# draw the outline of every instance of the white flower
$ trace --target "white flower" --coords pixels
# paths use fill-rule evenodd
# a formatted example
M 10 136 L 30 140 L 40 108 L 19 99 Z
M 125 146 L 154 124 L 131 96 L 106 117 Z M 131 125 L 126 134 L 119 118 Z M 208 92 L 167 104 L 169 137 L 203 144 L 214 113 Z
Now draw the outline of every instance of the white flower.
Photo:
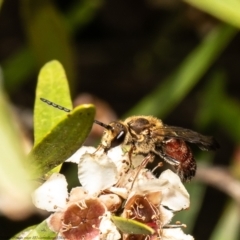
M 128 153 L 123 153 L 120 147 L 110 149 L 106 155 L 103 151 L 96 152 L 95 148 L 83 147 L 66 161 L 78 164 L 78 178 L 82 187 L 73 188 L 68 195 L 66 179 L 62 174 L 53 174 L 42 186 L 37 189 L 33 195 L 34 204 L 38 207 L 50 211 L 56 211 L 48 220 L 49 227 L 54 231 L 59 233 L 59 236 L 69 239 L 82 239 L 89 240 L 98 239 L 102 240 L 135 239 L 142 239 L 143 235 L 135 232 L 131 234 L 124 232 L 120 235 L 121 228 L 113 223 L 111 219 L 112 214 L 137 221 L 153 229 L 154 234 L 148 235 L 148 239 L 177 240 L 193 240 L 192 236 L 184 234 L 181 229 L 182 225 L 169 225 L 175 212 L 188 208 L 190 204 L 189 195 L 178 176 L 170 170 L 163 171 L 158 179 L 147 169 L 138 163 L 136 167 L 131 166 Z M 134 155 L 131 160 L 135 161 Z M 138 155 L 138 160 L 142 161 Z

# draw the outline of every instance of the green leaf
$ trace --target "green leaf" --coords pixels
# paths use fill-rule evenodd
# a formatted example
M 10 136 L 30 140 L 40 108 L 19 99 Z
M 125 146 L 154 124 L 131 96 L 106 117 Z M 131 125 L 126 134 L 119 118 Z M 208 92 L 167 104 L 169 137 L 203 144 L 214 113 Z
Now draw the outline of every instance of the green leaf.
M 73 51 L 69 31 L 68 31 L 63 17 L 51 1 L 47 0 L 22 0 L 21 11 L 22 16 L 24 21 L 24 25 L 27 37 L 28 37 L 29 43 L 34 54 L 37 62 L 40 67 L 46 62 L 55 59 L 59 60 L 63 65 L 66 71 L 70 81 L 70 86 L 72 81 L 73 81 L 75 77 L 74 63 L 73 56 Z
M 12 56 L 5 60 L 2 64 L 3 73 L 5 81 L 4 82 L 4 86 L 6 90 L 6 92 L 9 92 L 14 93 L 19 87 L 20 86 L 29 79 L 29 76 L 33 76 L 34 73 L 35 75 L 35 70 L 37 69 L 37 65 L 33 55 L 31 51 L 26 47 L 22 47 L 16 54 Z
M 27 239 L 54 239 L 56 236 L 58 234 L 50 230 L 46 221 L 45 219 L 44 221 L 37 225 L 36 228 L 35 228 L 30 232 L 26 238 Z
M 2 197 L 2 201 L 1 208 L 6 206 L 5 203 L 7 204 L 9 209 L 1 209 L 2 213 L 10 214 L 12 218 L 20 218 L 19 213 L 16 212 L 17 210 L 11 207 L 13 202 L 20 204 L 15 207 L 21 206 L 22 210 L 26 212 L 31 209 L 32 205 L 31 201 L 29 197 L 34 187 L 33 182 L 29 181 L 30 177 L 29 170 L 28 166 L 26 166 L 26 156 L 23 149 L 24 145 L 23 137 L 20 132 L 16 122 L 17 118 L 13 118 L 12 110 L 8 104 L 3 92 L 1 90 L 1 85 L 0 87 L 0 107 L 1 111 L 0 118 L 0 151 L 1 155 L 0 160 L 0 193 Z M 8 201 L 8 199 L 12 201 Z
M 12 93 L 17 90 L 18 87 L 28 80 L 31 75 L 38 70 L 37 62 L 31 50 L 28 46 L 23 46 L 20 50 L 6 60 L 2 62 L 2 67 L 4 75 L 6 80 L 4 84 L 7 91 Z M 85 0 L 79 2 L 77 1 L 70 11 L 67 12 L 66 16 L 64 16 L 65 21 L 72 33 L 78 28 L 78 31 L 89 23 L 95 17 L 98 12 L 99 8 L 103 5 L 103 0 Z
M 226 96 L 224 101 L 220 102 L 223 104 L 219 104 L 218 118 L 218 122 L 219 124 L 226 133 L 231 136 L 232 140 L 233 138 L 235 142 L 239 142 L 240 140 L 240 106 L 239 102 L 235 99 L 229 98 L 231 97 Z
M 207 84 L 205 89 L 202 94 L 202 99 L 201 103 L 196 120 L 197 125 L 203 127 L 203 128 L 211 124 L 217 124 L 235 141 L 238 142 L 240 141 L 240 106 L 239 102 L 227 95 L 227 93 L 225 92 L 227 80 L 226 76 L 221 72 L 223 71 L 219 71 L 211 76 L 211 81 Z
M 240 1 L 236 0 L 187 0 L 183 0 L 186 2 L 210 14 L 221 20 L 233 25 L 236 27 L 240 28 L 240 13 L 239 15 L 240 9 Z
M 87 25 L 94 18 L 96 14 L 100 9 L 104 2 L 103 0 L 84 0 L 80 1 L 76 1 L 73 6 L 68 12 L 66 15 L 66 19 L 65 19 L 72 31 L 73 33 L 76 28 L 79 32 L 79 29 Z
M 37 225 L 32 226 L 22 231 L 10 239 L 10 240 L 23 239 L 21 240 L 38 239 L 55 239 L 55 238 L 57 235 L 58 234 L 49 229 L 48 225 L 46 220 L 44 220 L 44 221 Z M 24 237 L 21 235 L 25 233 L 30 232 Z
M 200 102 L 200 107 L 199 107 L 195 122 L 197 127 L 200 129 L 204 129 L 205 128 L 214 122 L 216 122 L 218 117 L 219 109 L 220 109 L 224 99 L 225 99 L 225 94 L 224 92 L 226 80 L 225 74 L 221 71 L 215 71 L 210 76 L 206 85 L 201 94 L 202 96 Z
M 39 74 L 37 87 L 36 92 L 35 104 L 34 109 L 34 143 L 36 146 L 66 114 L 65 112 L 48 106 L 39 99 L 44 98 L 59 104 L 71 110 L 72 108 L 72 104 L 69 90 L 68 83 L 65 72 L 61 64 L 57 61 L 51 61 L 43 66 Z
M 121 217 L 116 216 L 112 216 L 112 219 L 117 228 L 124 233 L 133 234 L 138 234 L 151 235 L 155 233 L 154 229 L 153 229 L 148 226 L 144 224 L 134 220 Z
M 4 0 L 0 0 L 0 9 L 1 9 L 3 1 Z
M 161 116 L 161 118 L 168 114 L 190 91 L 197 83 L 213 63 L 218 57 L 235 35 L 238 31 L 236 29 L 230 26 L 226 25 L 222 25 L 211 32 L 204 40 L 183 62 L 176 72 L 174 73 L 161 84 L 151 93 L 145 97 L 132 109 L 125 116 L 129 116 L 137 114 Z
M 19 232 L 9 239 L 11 240 L 15 240 L 20 239 L 24 240 L 23 236 L 24 236 L 28 235 L 31 231 L 35 229 L 37 225 L 34 225 L 30 226 Z
M 240 235 L 239 232 L 239 207 L 237 203 L 232 201 L 229 201 L 226 205 L 226 206 L 214 230 L 213 231 L 212 236 L 208 239 L 213 240 L 224 240 L 228 239 L 235 240 L 239 240 Z
M 93 105 L 88 104 L 84 104 L 76 108 L 70 113 L 65 115 L 61 120 L 44 138 L 44 139 L 35 146 L 29 155 L 30 161 L 33 161 L 33 173 L 35 177 L 45 174 L 53 168 L 62 163 L 76 151 L 80 148 L 89 133 L 91 129 L 95 114 L 95 109 Z

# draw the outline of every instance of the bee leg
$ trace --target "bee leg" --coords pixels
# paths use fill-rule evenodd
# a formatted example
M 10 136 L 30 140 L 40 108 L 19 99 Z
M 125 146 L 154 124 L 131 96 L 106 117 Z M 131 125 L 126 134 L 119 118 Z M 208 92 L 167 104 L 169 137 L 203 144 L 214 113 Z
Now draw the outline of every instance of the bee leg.
M 181 163 L 179 161 L 162 152 L 163 151 L 158 151 L 157 154 L 165 161 L 171 165 L 176 166 L 177 166 Z
M 99 145 L 96 150 L 97 151 L 95 151 L 92 153 L 93 155 L 97 153 L 98 151 L 103 149 L 105 153 L 105 149 L 100 143 Z
M 138 176 L 141 170 L 141 169 L 145 168 L 148 163 L 152 161 L 153 161 L 154 157 L 154 155 L 150 153 L 151 154 L 149 154 L 144 158 L 142 162 L 138 167 L 138 169 L 134 177 L 130 190 L 132 189 L 136 179 Z
M 130 168 L 132 165 L 132 157 L 133 153 L 136 149 L 137 148 L 133 145 L 128 152 L 129 160 L 130 164 Z
M 140 165 L 141 168 L 145 168 L 148 163 L 153 161 L 154 157 L 154 154 L 150 154 L 152 153 L 149 154 L 145 157 Z

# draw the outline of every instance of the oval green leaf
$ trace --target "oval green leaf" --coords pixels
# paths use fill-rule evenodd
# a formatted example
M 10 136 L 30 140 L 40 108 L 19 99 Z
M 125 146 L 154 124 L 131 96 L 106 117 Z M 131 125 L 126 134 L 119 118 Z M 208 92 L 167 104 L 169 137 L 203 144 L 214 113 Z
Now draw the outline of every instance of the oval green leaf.
M 134 220 L 121 217 L 116 216 L 112 216 L 112 219 L 114 223 L 119 230 L 124 233 L 131 234 L 136 234 L 151 235 L 155 233 L 154 229 L 153 229 L 148 226 L 144 224 Z
M 44 98 L 59 104 L 71 110 L 72 108 L 72 104 L 69 89 L 67 78 L 63 67 L 59 61 L 53 60 L 44 65 L 40 71 L 38 79 L 34 109 L 34 145 L 36 146 L 66 114 L 65 112 L 60 110 L 49 107 L 41 101 L 40 102 L 40 97 Z
M 23 239 L 21 240 L 38 239 L 55 239 L 57 233 L 56 233 L 49 229 L 48 225 L 45 219 L 44 221 L 37 225 L 32 226 L 27 228 L 20 232 L 10 239 L 10 240 Z
M 29 155 L 29 159 L 33 168 L 33 177 L 39 177 L 46 173 L 55 167 L 62 163 L 76 151 L 80 148 L 90 131 L 92 126 L 95 114 L 95 107 L 90 104 L 84 104 L 76 108 L 68 114 L 65 113 L 65 115 L 57 125 L 46 135 L 42 141 L 35 146 Z

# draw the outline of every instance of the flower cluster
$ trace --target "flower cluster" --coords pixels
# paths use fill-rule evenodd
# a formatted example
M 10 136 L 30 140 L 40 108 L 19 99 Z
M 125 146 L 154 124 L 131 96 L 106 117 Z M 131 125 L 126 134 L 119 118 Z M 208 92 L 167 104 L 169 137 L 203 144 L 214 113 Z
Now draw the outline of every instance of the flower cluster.
M 188 208 L 190 204 L 188 193 L 177 175 L 170 170 L 163 171 L 158 178 L 150 171 L 140 165 L 136 167 L 131 166 L 128 154 L 123 152 L 120 146 L 109 150 L 107 154 L 90 147 L 83 147 L 66 161 L 78 164 L 78 176 L 81 186 L 72 189 L 69 194 L 67 190 L 67 183 L 64 175 L 55 173 L 41 186 L 33 193 L 33 201 L 36 207 L 49 211 L 54 213 L 47 220 L 50 229 L 58 233 L 58 237 L 71 240 L 93 240 L 97 239 L 116 240 L 120 239 L 129 240 L 141 240 L 145 239 L 152 240 L 156 239 L 169 240 L 193 240 L 192 236 L 184 234 L 182 230 L 183 224 L 177 224 L 171 225 L 170 222 L 175 213 Z

